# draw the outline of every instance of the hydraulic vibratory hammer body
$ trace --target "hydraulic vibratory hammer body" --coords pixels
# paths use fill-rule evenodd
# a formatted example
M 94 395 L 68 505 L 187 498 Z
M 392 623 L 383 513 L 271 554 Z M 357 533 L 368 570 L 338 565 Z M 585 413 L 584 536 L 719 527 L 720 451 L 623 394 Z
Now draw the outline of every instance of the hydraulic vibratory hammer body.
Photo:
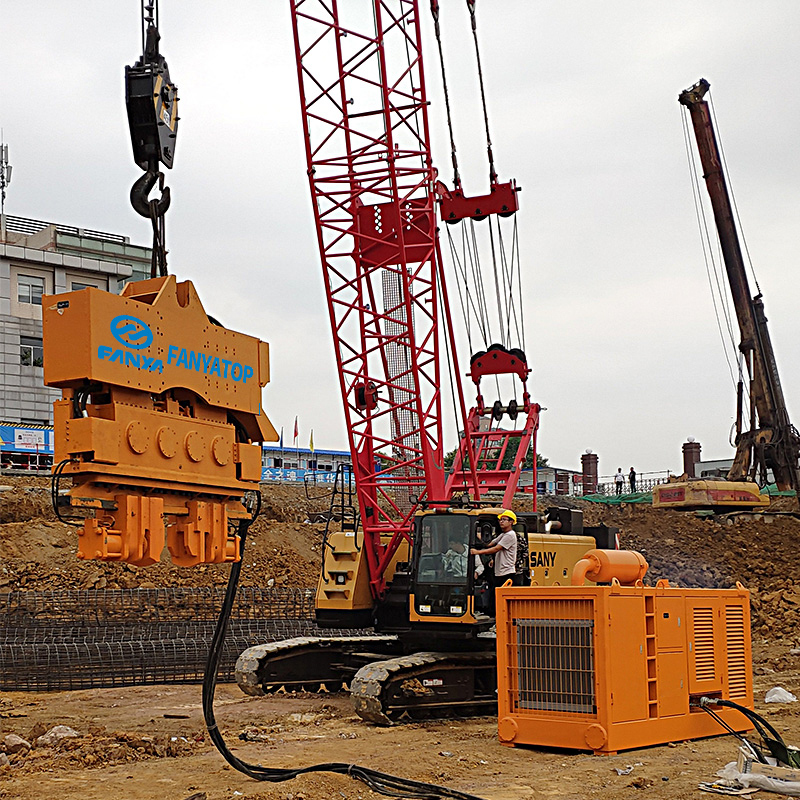
M 174 563 L 186 566 L 239 560 L 239 540 L 227 523 L 251 516 L 243 502 L 245 492 L 258 488 L 261 475 L 261 447 L 254 442 L 277 440 L 277 434 L 261 408 L 261 389 L 269 382 L 269 351 L 267 343 L 215 324 L 206 314 L 191 282 L 178 283 L 173 275 L 128 284 L 119 296 L 91 288 L 43 298 L 44 356 L 45 384 L 62 389 L 62 398 L 54 403 L 55 452 L 54 495 L 58 513 L 80 516 L 78 557 L 123 562 L 144 566 L 158 562 L 166 542 Z M 58 491 L 58 479 L 64 475 L 73 478 L 73 487 L 62 497 Z

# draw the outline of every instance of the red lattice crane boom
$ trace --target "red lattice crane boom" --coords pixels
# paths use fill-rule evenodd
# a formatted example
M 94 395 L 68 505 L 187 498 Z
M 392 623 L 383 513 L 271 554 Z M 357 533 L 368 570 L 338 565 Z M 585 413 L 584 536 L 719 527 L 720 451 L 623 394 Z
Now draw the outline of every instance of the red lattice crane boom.
M 434 506 L 448 503 L 453 492 L 466 492 L 478 500 L 483 490 L 477 473 L 487 460 L 468 456 L 475 443 L 491 444 L 484 453 L 505 455 L 507 442 L 499 433 L 488 439 L 465 435 L 458 458 L 457 480 L 446 481 L 442 432 L 442 348 L 448 347 L 455 376 L 459 370 L 437 231 L 436 204 L 449 200 L 432 164 L 418 0 L 374 0 L 370 3 L 340 3 L 335 0 L 292 0 L 291 6 L 310 189 L 357 492 L 373 597 L 381 597 L 386 587 L 385 572 L 401 543 L 409 541 L 412 519 L 420 501 Z M 511 470 L 492 464 L 496 476 L 483 489 L 501 489 L 512 496 L 535 425 L 530 426 Z M 513 213 L 516 209 L 516 187 L 493 185 L 489 213 Z M 469 419 L 459 378 L 455 378 L 460 430 L 480 433 L 479 419 Z M 456 190 L 474 215 L 482 198 L 464 199 L 459 185 Z M 495 210 L 495 195 L 506 197 Z

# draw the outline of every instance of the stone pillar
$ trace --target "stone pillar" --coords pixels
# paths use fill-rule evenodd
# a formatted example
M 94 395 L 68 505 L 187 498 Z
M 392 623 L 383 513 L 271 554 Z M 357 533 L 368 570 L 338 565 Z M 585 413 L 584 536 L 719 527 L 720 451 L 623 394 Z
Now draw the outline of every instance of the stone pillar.
M 583 494 L 591 494 L 597 491 L 598 481 L 598 455 L 588 451 L 581 455 L 583 490 Z
M 683 461 L 683 472 L 690 478 L 698 477 L 695 473 L 695 465 L 700 461 L 701 453 L 701 445 L 693 439 L 690 439 L 682 445 Z

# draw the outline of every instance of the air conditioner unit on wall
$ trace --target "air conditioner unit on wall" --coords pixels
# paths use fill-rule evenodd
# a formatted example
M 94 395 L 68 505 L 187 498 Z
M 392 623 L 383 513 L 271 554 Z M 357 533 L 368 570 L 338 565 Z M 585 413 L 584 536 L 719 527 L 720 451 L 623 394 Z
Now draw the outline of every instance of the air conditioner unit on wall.
M 498 685 L 498 731 L 502 744 L 546 746 L 612 754 L 621 750 L 726 733 L 721 725 L 694 704 L 700 696 L 722 698 L 753 708 L 749 592 L 739 583 L 735 589 L 682 589 L 661 581 L 654 587 L 622 586 L 615 581 L 608 586 L 543 587 L 506 587 L 498 590 L 497 615 Z M 752 727 L 739 711 L 716 708 L 717 713 L 736 731 L 746 731 Z

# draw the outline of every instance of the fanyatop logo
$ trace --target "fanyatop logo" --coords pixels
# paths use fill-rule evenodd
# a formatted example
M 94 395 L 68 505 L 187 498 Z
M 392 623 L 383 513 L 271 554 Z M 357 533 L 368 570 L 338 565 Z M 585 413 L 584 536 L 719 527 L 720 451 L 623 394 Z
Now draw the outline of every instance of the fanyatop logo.
M 120 315 L 111 320 L 110 331 L 113 337 L 122 345 L 136 350 L 140 350 L 149 347 L 153 340 L 153 333 L 147 324 L 133 316 L 127 315 Z
M 161 358 L 150 357 L 141 351 L 153 344 L 154 335 L 150 327 L 143 321 L 130 315 L 119 315 L 111 320 L 109 331 L 114 339 L 126 349 L 102 345 L 98 346 L 98 359 L 113 362 L 151 372 L 164 373 L 164 363 Z M 248 379 L 254 376 L 255 371 L 252 366 L 185 348 L 168 345 L 167 350 L 168 355 L 167 364 L 237 382 L 247 383 Z

